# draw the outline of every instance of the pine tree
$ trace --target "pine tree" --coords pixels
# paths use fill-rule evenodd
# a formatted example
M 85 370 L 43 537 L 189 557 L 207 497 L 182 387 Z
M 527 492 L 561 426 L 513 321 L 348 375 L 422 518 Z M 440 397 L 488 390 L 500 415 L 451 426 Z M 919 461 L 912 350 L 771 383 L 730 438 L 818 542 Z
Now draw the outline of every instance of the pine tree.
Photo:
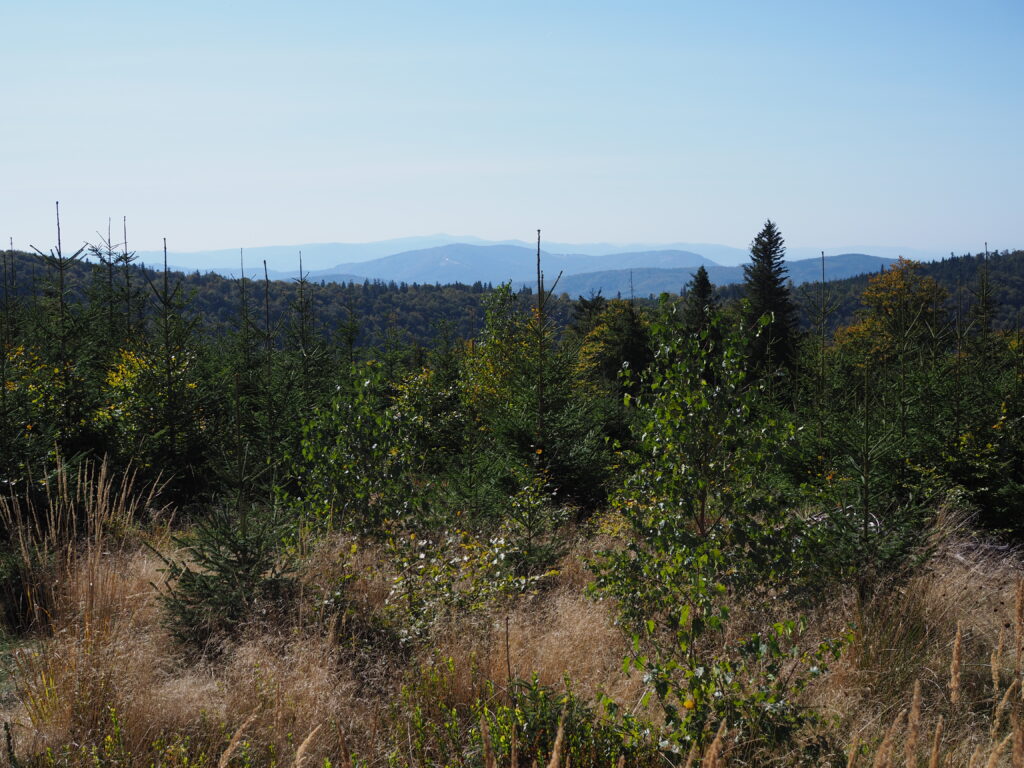
M 684 290 L 685 297 L 682 309 L 684 325 L 689 329 L 698 332 L 707 327 L 710 315 L 714 313 L 718 306 L 718 298 L 704 266 L 700 266 Z
M 751 244 L 751 263 L 744 266 L 744 290 L 747 301 L 746 318 L 751 327 L 767 314 L 770 318 L 766 327 L 751 340 L 749 351 L 751 363 L 755 370 L 770 371 L 783 367 L 791 368 L 795 357 L 797 309 L 786 279 L 787 270 L 784 264 L 785 249 L 784 240 L 778 227 L 769 219 Z
M 984 258 L 978 265 L 976 286 L 971 292 L 975 300 L 969 312 L 977 332 L 986 337 L 991 334 L 993 318 L 996 310 L 996 306 L 989 271 L 989 256 L 986 242 L 986 252 Z

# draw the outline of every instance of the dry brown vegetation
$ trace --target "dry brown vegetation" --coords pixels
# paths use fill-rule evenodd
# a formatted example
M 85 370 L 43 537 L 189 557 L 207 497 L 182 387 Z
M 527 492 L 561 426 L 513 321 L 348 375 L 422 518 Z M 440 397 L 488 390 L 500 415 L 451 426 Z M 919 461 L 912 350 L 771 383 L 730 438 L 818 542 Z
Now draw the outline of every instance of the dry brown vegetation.
M 509 679 L 537 677 L 541 684 L 560 688 L 568 682 L 584 701 L 605 693 L 631 712 L 657 721 L 657 714 L 639 705 L 645 686 L 639 675 L 624 675 L 621 662 L 630 647 L 614 624 L 611 606 L 585 596 L 587 545 L 580 543 L 541 590 L 475 613 L 449 615 L 435 624 L 427 641 L 412 645 L 389 643 L 375 621 L 384 615 L 393 568 L 384 550 L 337 534 L 323 537 L 301 557 L 299 609 L 288 627 L 255 620 L 238 640 L 227 642 L 216 657 L 197 660 L 175 645 L 162 623 L 158 586 L 164 578 L 156 549 L 172 546 L 165 534 L 136 520 L 153 500 L 98 474 L 80 485 L 94 488 L 88 505 L 98 522 L 83 536 L 62 535 L 43 543 L 51 555 L 31 572 L 38 601 L 35 631 L 22 637 L 10 657 L 1 717 L 10 736 L 2 760 L 9 765 L 214 765 L 331 765 L 529 764 L 515 752 L 499 761 L 486 730 L 470 714 L 477 702 L 505 702 Z M 1024 643 L 1024 584 L 1018 555 L 969 536 L 962 527 L 946 525 L 931 554 L 910 573 L 876 589 L 867 601 L 837 593 L 809 618 L 822 637 L 852 625 L 853 638 L 840 661 L 804 693 L 804 704 L 822 712 L 822 719 L 800 739 L 823 744 L 819 764 L 859 766 L 1024 766 L 1024 688 L 1020 682 Z M 462 754 L 440 754 L 445 740 L 416 737 L 415 717 L 444 719 L 450 711 L 461 711 Z M 703 754 L 680 756 L 688 765 L 751 765 L 724 724 Z M 317 606 L 326 588 L 346 575 L 349 613 L 328 612 Z M 795 764 L 808 753 L 797 749 L 771 757 L 771 765 Z M 11 519 L 22 513 L 8 499 L 1 511 Z M 765 611 L 739 602 L 736 611 Z M 550 762 L 559 765 L 560 738 Z M 71 485 L 54 493 L 73 496 Z
M 861 608 L 854 605 L 846 617 L 856 628 L 851 646 L 825 682 L 812 692 L 814 703 L 837 719 L 838 731 L 847 735 L 848 743 L 860 745 L 860 756 L 852 755 L 849 765 L 1023 765 L 1024 754 L 1007 749 L 1013 734 L 1020 732 L 1022 707 L 1020 683 L 1020 651 L 1024 626 L 1016 609 L 1024 588 L 1020 560 L 1014 553 L 954 531 L 910 577 L 879 592 Z

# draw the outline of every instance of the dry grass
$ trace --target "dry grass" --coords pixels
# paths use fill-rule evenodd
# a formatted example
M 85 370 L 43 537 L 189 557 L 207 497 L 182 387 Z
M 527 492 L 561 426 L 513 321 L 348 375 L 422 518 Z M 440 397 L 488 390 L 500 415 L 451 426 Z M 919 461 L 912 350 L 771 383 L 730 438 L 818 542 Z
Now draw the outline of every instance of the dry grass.
M 24 625 L 44 630 L 51 622 L 51 612 L 58 610 L 57 601 L 73 598 L 65 586 L 73 580 L 71 571 L 80 568 L 83 549 L 86 561 L 124 550 L 135 530 L 135 522 L 143 516 L 156 517 L 164 510 L 157 505 L 160 484 L 136 489 L 134 472 L 117 477 L 110 474 L 107 462 L 97 464 L 86 462 L 71 470 L 58 460 L 54 473 L 42 480 L 41 493 L 34 485 L 35 493 L 24 497 L 0 496 L 0 529 L 8 536 L 13 547 L 22 593 L 5 595 L 9 602 L 23 606 L 20 619 Z M 78 595 L 83 599 L 89 599 L 96 591 L 91 587 Z
M 574 692 L 585 699 L 604 692 L 631 711 L 644 690 L 640 675 L 624 676 L 620 664 L 629 647 L 612 620 L 612 607 L 583 596 L 589 575 L 580 564 L 587 553 L 582 544 L 562 563 L 561 574 L 546 590 L 473 615 L 450 616 L 435 626 L 429 642 L 416 652 L 376 648 L 373 637 L 352 625 L 383 614 L 393 571 L 383 552 L 338 535 L 321 540 L 303 556 L 303 615 L 293 626 L 255 626 L 213 662 L 186 664 L 162 627 L 154 583 L 161 580 L 159 559 L 139 544 L 140 535 L 123 535 L 132 518 L 107 515 L 105 525 L 74 544 L 70 537 L 48 543 L 26 529 L 24 551 L 46 546 L 51 554 L 38 615 L 47 623 L 15 657 L 15 702 L 0 718 L 11 723 L 15 749 L 22 761 L 50 750 L 67 764 L 96 765 L 92 745 L 103 750 L 115 733 L 121 766 L 180 765 L 185 754 L 192 764 L 321 766 L 325 759 L 350 768 L 356 755 L 371 765 L 386 765 L 389 754 L 416 761 L 412 733 L 405 731 L 402 687 L 451 658 L 442 705 L 468 712 L 489 681 L 500 692 L 510 677 L 530 678 L 559 689 L 570 678 Z M 844 659 L 805 693 L 805 702 L 826 714 L 823 732 L 851 766 L 1024 766 L 1024 703 L 1019 672 L 1024 644 L 1024 588 L 1018 587 L 1022 570 L 1015 554 L 952 534 L 910 578 L 887 586 L 860 606 L 848 595 L 838 595 L 811 618 L 817 636 L 826 637 L 855 622 L 855 639 Z M 690 765 L 746 765 L 725 726 L 704 752 L 692 751 Z M 738 605 L 736 626 L 755 625 L 767 615 L 764 605 Z M 323 596 L 343 585 L 350 614 L 324 608 Z M 138 509 L 110 492 L 103 502 L 121 510 Z M 556 749 L 550 762 L 565 762 Z M 786 755 L 771 764 L 786 765 Z
M 284 638 L 262 636 L 230 649 L 219 666 L 184 666 L 162 625 L 156 585 L 163 581 L 160 559 L 143 545 L 131 523 L 140 512 L 153 507 L 154 493 L 135 494 L 129 478 L 116 481 L 102 468 L 83 467 L 75 477 L 61 470 L 45 489 L 45 508 L 36 509 L 31 500 L 0 499 L 0 520 L 12 533 L 24 582 L 29 589 L 24 599 L 36 636 L 13 655 L 14 704 L 0 714 L 22 759 L 49 752 L 70 764 L 90 762 L 94 745 L 129 755 L 141 765 L 163 760 L 157 753 L 177 745 L 195 756 L 223 754 L 233 733 L 232 750 L 262 749 L 268 754 L 286 755 L 297 750 L 295 733 L 309 734 L 319 724 L 326 726 L 301 744 L 305 760 L 338 753 L 342 722 L 356 721 L 349 670 L 341 661 L 340 650 L 322 633 Z M 239 723 L 247 720 L 246 730 L 259 732 L 258 747 L 248 738 L 242 739 Z
M 146 710 L 148 692 L 169 662 L 167 641 L 158 625 L 150 581 L 157 571 L 153 559 L 143 554 L 108 554 L 90 547 L 55 592 L 55 607 L 50 612 L 50 637 L 18 651 L 14 658 L 17 708 L 8 714 L 25 749 L 32 753 L 70 741 L 86 741 L 103 731 L 110 718 L 110 711 L 139 713 Z M 143 733 L 131 742 L 145 741 Z
M 376 545 L 359 542 L 354 536 L 333 532 L 316 541 L 306 544 L 300 574 L 300 579 L 307 605 L 304 610 L 308 619 L 311 614 L 323 623 L 333 618 L 330 610 L 324 610 L 323 596 L 331 594 L 343 585 L 346 597 L 354 609 L 353 613 L 367 617 L 381 616 L 392 585 L 393 571 L 384 554 Z M 347 617 L 340 617 L 340 621 L 346 621 Z M 343 631 L 345 627 L 338 627 L 338 631 Z
M 76 744 L 101 743 L 113 730 L 112 710 L 124 749 L 144 763 L 153 757 L 154 742 L 170 743 L 188 738 L 191 750 L 216 755 L 225 749 L 225 739 L 246 723 L 245 732 L 259 736 L 236 740 L 234 748 L 259 752 L 259 761 L 296 752 L 303 738 L 320 725 L 317 738 L 304 743 L 303 760 L 315 763 L 340 753 L 343 730 L 367 721 L 367 707 L 354 696 L 356 684 L 338 645 L 326 634 L 259 637 L 229 648 L 217 665 L 184 666 L 160 624 L 152 582 L 158 574 L 156 557 L 141 551 L 124 558 L 83 558 L 82 565 L 65 584 L 68 595 L 53 616 L 52 635 L 17 653 L 15 676 L 18 705 L 0 716 L 11 723 L 19 753 L 27 756 Z
M 640 676 L 628 678 L 621 673 L 622 659 L 629 646 L 614 623 L 609 604 L 591 601 L 583 592 L 592 577 L 582 561 L 593 552 L 580 544 L 556 566 L 559 574 L 539 595 L 528 595 L 487 612 L 443 617 L 435 628 L 424 653 L 415 660 L 429 665 L 449 658 L 459 660 L 453 679 L 454 703 L 468 705 L 479 692 L 481 678 L 505 684 L 510 676 L 526 680 L 536 675 L 541 684 L 562 688 L 567 677 L 573 681 L 573 691 L 586 698 L 603 692 L 620 701 L 633 703 L 640 697 Z M 395 575 L 385 552 L 365 543 L 355 547 L 351 536 L 333 535 L 312 548 L 303 570 L 303 581 L 310 596 L 328 593 L 345 577 L 345 592 L 353 613 L 366 619 L 385 616 L 385 604 Z M 335 629 L 340 635 L 351 629 L 352 617 L 340 617 Z
M 860 608 L 850 599 L 847 615 L 857 624 L 853 643 L 843 660 L 812 693 L 813 704 L 841 719 L 841 730 L 852 735 L 847 741 L 863 743 L 878 765 L 896 764 L 896 743 L 904 744 L 904 765 L 970 765 L 1008 765 L 1009 735 L 1020 728 L 1020 697 L 1015 655 L 1004 652 L 1005 636 L 1024 637 L 1024 614 L 1018 609 L 1018 584 L 1024 571 L 1015 552 L 953 532 L 909 579 L 880 590 Z M 893 731 L 892 726 L 898 711 L 910 707 L 909 723 Z M 887 738 L 893 745 L 890 756 L 885 758 L 881 745 Z M 864 756 L 850 765 L 873 764 Z
M 437 631 L 429 653 L 437 658 L 473 659 L 473 670 L 466 664 L 459 668 L 459 700 L 467 704 L 479 690 L 473 679 L 477 675 L 504 685 L 509 679 L 529 679 L 535 676 L 542 685 L 563 688 L 565 678 L 571 679 L 576 694 L 588 699 L 601 691 L 622 703 L 633 703 L 640 697 L 640 676 L 628 678 L 621 672 L 622 660 L 628 649 L 620 631 L 614 626 L 606 605 L 594 602 L 581 594 L 560 588 L 548 593 L 523 600 L 503 613 L 451 621 Z

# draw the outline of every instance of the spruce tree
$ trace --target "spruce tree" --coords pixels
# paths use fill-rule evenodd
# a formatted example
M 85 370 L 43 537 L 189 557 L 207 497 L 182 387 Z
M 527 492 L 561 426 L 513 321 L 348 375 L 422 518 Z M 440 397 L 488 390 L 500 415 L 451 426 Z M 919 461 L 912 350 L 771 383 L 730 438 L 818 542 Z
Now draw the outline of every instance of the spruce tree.
M 682 309 L 683 315 L 683 322 L 688 329 L 699 332 L 706 328 L 710 317 L 718 309 L 718 298 L 704 266 L 700 266 L 684 289 L 685 296 Z
M 751 263 L 744 266 L 744 292 L 747 300 L 746 319 L 751 327 L 766 315 L 770 318 L 767 325 L 750 341 L 749 352 L 752 368 L 757 371 L 772 371 L 781 367 L 790 368 L 795 358 L 797 309 L 786 279 L 787 270 L 784 264 L 785 249 L 784 240 L 778 227 L 768 219 L 751 244 Z

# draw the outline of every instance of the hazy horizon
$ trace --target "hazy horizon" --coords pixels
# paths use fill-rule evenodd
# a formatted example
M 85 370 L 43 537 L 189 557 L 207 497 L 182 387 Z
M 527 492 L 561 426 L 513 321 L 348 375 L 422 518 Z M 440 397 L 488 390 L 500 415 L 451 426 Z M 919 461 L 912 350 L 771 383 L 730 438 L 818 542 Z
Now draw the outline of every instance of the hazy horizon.
M 175 256 L 200 257 L 216 254 L 225 256 L 224 264 L 217 263 L 218 267 L 227 265 L 247 253 L 258 258 L 267 251 L 273 251 L 276 258 L 297 259 L 301 251 L 307 259 L 334 247 L 345 249 L 345 260 L 351 263 L 368 261 L 388 255 L 439 247 L 446 244 L 494 245 L 513 244 L 533 249 L 536 243 L 520 239 L 488 240 L 469 235 L 459 236 L 438 233 L 434 235 L 412 236 L 360 243 L 305 243 L 264 245 L 185 251 L 168 248 L 168 253 Z M 749 248 L 717 243 L 674 242 L 668 243 L 550 243 L 541 240 L 542 252 L 557 254 L 601 255 L 642 250 L 692 250 L 714 260 L 712 253 L 728 250 L 732 259 L 727 258 L 719 263 L 732 263 L 740 254 L 749 255 Z M 861 253 L 892 258 L 902 255 L 919 260 L 928 260 L 947 257 L 949 253 L 885 245 L 787 246 L 787 260 L 815 258 L 823 251 L 828 256 L 851 253 Z M 162 250 L 147 250 L 139 252 L 148 255 L 160 254 Z M 366 247 L 368 252 L 361 256 L 355 249 Z M 975 253 L 984 249 L 984 245 L 970 252 Z M 390 244 L 394 244 L 394 248 L 384 248 Z M 312 253 L 301 249 L 314 249 Z
M 116 240 L 125 215 L 131 248 L 185 252 L 281 244 L 378 241 L 427 232 L 468 232 L 487 240 L 529 240 L 538 227 L 550 241 L 572 243 L 712 243 L 744 249 L 768 217 L 777 222 L 792 247 L 826 248 L 857 242 L 943 253 L 1024 246 L 1024 158 L 1017 133 L 1024 113 L 1024 61 L 1016 54 L 1024 23 L 1024 7 L 1014 2 L 823 5 L 740 2 L 725 6 L 658 0 L 628 7 L 608 2 L 525 3 L 497 7 L 467 2 L 249 3 L 243 11 L 190 0 L 169 6 L 120 2 L 8 4 L 0 10 L 5 36 L 0 94 L 7 116 L 0 127 L 0 242 L 47 249 L 55 239 L 53 203 L 60 199 L 65 243 L 93 240 L 112 217 Z

